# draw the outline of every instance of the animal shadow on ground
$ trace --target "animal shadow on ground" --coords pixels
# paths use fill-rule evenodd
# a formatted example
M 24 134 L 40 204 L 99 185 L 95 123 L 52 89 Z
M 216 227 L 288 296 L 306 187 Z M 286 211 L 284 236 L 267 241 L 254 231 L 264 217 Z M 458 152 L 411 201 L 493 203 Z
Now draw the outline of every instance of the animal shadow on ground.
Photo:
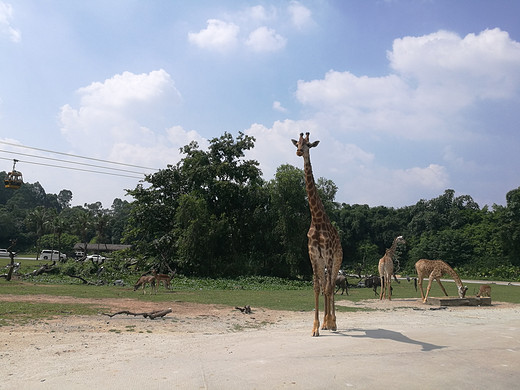
M 356 338 L 360 338 L 383 339 L 390 340 L 409 344 L 420 345 L 423 351 L 430 351 L 445 348 L 445 346 L 440 346 L 411 339 L 399 332 L 383 329 L 351 329 L 344 331 L 338 331 L 334 333 L 339 334 L 344 336 Z M 353 332 L 360 332 L 363 334 L 349 334 Z

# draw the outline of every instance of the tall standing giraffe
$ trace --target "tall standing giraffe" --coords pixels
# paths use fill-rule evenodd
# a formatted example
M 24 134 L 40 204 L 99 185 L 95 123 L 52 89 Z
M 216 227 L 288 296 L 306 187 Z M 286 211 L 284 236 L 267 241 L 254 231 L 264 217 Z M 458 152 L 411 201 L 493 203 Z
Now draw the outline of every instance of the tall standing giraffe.
M 387 249 L 384 256 L 380 260 L 378 266 L 381 281 L 380 300 L 387 296 L 390 301 L 391 299 L 391 280 L 394 273 L 393 259 L 398 243 L 405 243 L 405 239 L 401 236 L 397 236 L 394 240 L 391 248 Z
M 315 315 L 312 336 L 319 336 L 319 297 L 322 290 L 324 297 L 324 316 L 322 330 L 337 330 L 334 300 L 334 291 L 335 281 L 341 265 L 343 256 L 339 235 L 336 229 L 331 223 L 318 194 L 313 175 L 309 150 L 318 145 L 319 141 L 310 142 L 308 131 L 305 138 L 302 132 L 298 141 L 292 140 L 297 149 L 296 154 L 304 158 L 304 171 L 307 195 L 311 214 L 311 223 L 307 234 L 309 255 L 313 270 L 313 281 L 315 301 Z

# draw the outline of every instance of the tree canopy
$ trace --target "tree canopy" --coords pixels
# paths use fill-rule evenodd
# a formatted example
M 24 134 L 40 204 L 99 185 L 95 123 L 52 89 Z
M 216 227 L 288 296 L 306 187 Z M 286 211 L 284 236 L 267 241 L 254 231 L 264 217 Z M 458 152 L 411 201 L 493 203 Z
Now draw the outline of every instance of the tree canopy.
M 75 242 L 90 243 L 123 243 L 132 245 L 134 256 L 145 265 L 173 269 L 188 275 L 219 277 L 243 275 L 264 275 L 307 279 L 313 274 L 308 256 L 306 234 L 311 221 L 302 169 L 286 164 L 279 166 L 272 181 L 264 181 L 258 162 L 245 158 L 245 152 L 254 147 L 254 138 L 240 132 L 235 139 L 229 132 L 219 137 L 211 139 L 205 151 L 194 141 L 180 149 L 183 156 L 179 162 L 148 176 L 133 189 L 126 190 L 135 199 L 131 202 L 115 199 L 110 209 L 104 209 L 99 202 L 71 207 L 72 191 L 62 190 L 58 195 L 47 194 L 39 183 L 26 183 L 18 190 L 0 188 L 0 247 L 7 247 L 12 237 L 17 239 L 18 249 L 37 250 L 43 246 L 70 252 Z M 343 249 L 343 267 L 370 273 L 376 272 L 377 263 L 396 236 L 403 235 L 407 245 L 398 248 L 396 260 L 397 272 L 413 274 L 413 264 L 420 258 L 442 259 L 461 271 L 480 277 L 507 275 L 520 278 L 520 187 L 506 193 L 506 206 L 479 207 L 470 195 L 455 196 L 455 190 L 449 189 L 434 199 L 421 199 L 414 205 L 398 208 L 340 203 L 335 202 L 337 187 L 333 182 L 324 178 L 317 178 L 318 191 L 329 216 L 339 231 Z

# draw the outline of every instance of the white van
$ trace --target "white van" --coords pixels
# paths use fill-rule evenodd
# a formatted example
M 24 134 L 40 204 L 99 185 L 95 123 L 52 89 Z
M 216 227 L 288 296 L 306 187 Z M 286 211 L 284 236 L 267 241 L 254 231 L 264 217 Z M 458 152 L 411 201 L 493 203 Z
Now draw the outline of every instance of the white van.
M 40 260 L 58 260 L 65 261 L 66 259 L 66 255 L 56 250 L 42 250 L 38 258 Z

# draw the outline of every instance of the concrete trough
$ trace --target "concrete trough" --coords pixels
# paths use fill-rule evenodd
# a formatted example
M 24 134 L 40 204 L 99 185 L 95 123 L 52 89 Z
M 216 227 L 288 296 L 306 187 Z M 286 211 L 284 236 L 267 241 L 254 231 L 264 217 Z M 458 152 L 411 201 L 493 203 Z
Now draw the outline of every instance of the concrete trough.
M 491 297 L 468 297 L 464 298 L 452 297 L 445 297 L 441 298 L 435 297 L 428 297 L 426 303 L 430 305 L 437 306 L 491 306 Z

